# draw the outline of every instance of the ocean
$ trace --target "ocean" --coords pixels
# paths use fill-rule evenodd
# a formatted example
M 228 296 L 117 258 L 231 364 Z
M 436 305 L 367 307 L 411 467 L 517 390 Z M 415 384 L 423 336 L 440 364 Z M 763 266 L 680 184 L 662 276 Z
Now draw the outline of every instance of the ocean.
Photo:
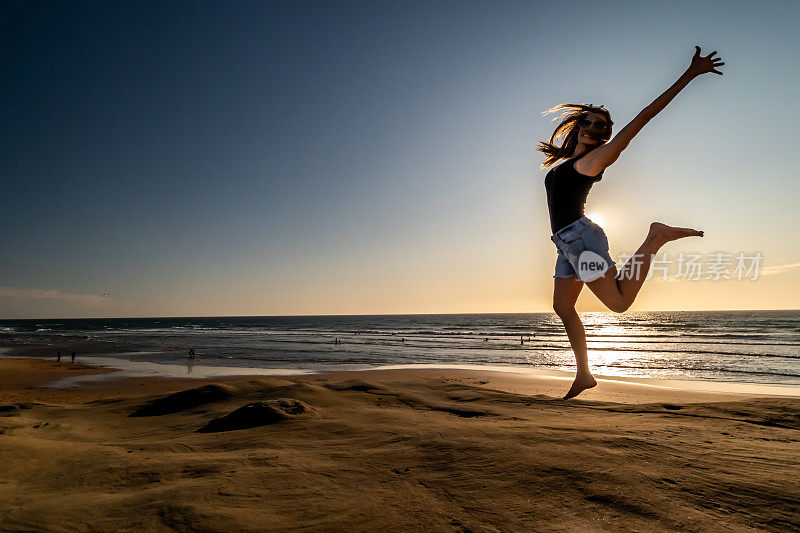
M 502 314 L 306 316 L 96 319 L 0 320 L 0 346 L 16 348 L 30 344 L 60 346 L 69 343 L 96 344 L 101 348 L 81 357 L 83 362 L 100 355 L 153 363 L 186 364 L 189 347 L 198 354 L 191 364 L 223 367 L 318 370 L 357 370 L 389 365 L 416 365 L 420 364 L 509 366 L 574 371 L 574 360 L 564 329 L 554 313 Z M 701 380 L 800 386 L 800 311 L 729 311 L 725 312 L 685 312 L 583 313 L 592 371 L 597 375 L 684 380 Z M 44 345 L 42 356 L 54 357 Z

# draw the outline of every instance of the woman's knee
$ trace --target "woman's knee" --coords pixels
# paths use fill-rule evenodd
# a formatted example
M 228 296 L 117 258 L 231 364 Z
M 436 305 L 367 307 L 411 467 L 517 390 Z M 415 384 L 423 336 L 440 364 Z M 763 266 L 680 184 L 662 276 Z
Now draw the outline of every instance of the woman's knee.
M 632 303 L 620 301 L 610 302 L 606 303 L 607 307 L 613 312 L 618 313 L 623 313 L 627 311 L 630 307 Z
M 576 313 L 574 303 L 564 302 L 554 300 L 553 304 L 553 308 L 555 312 L 559 317 L 564 318 L 572 315 Z
M 616 274 L 616 268 L 611 268 L 600 278 L 587 284 L 592 291 L 609 310 L 618 313 L 624 313 L 631 305 L 633 301 L 628 301 L 620 291 L 617 281 Z
M 623 313 L 629 309 L 632 302 L 628 302 L 621 294 L 595 293 L 604 305 L 611 311 L 617 313 Z

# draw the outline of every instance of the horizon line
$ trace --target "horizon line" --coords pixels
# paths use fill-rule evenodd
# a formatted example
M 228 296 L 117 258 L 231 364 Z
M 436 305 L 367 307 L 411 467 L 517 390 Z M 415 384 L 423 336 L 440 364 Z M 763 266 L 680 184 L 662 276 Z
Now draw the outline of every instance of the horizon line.
M 211 315 L 195 316 L 183 315 L 149 316 L 101 317 L 54 317 L 44 318 L 40 317 L 34 318 L 0 318 L 0 321 L 45 320 L 115 320 L 138 319 L 195 319 L 218 318 L 283 318 L 306 317 L 374 317 L 407 316 L 460 316 L 473 315 L 554 314 L 554 311 L 530 311 L 528 312 L 481 312 L 459 313 L 384 313 L 372 314 L 368 313 L 352 314 L 307 314 L 285 315 Z M 610 311 L 582 311 L 578 313 L 600 313 L 615 314 L 656 313 L 662 312 L 669 313 L 747 312 L 768 311 L 800 311 L 798 308 L 777 308 L 761 309 L 719 309 L 697 310 L 647 310 L 633 311 L 629 313 L 614 313 Z

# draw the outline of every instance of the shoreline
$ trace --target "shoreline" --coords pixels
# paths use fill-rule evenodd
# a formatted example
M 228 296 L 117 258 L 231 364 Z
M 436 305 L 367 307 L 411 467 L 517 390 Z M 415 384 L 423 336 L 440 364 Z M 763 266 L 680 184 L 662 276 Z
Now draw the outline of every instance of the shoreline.
M 539 378 L 572 381 L 575 373 L 538 367 L 511 365 L 449 364 L 444 363 L 385 365 L 359 368 L 335 367 L 320 369 L 254 367 L 207 365 L 187 360 L 185 364 L 127 359 L 124 355 L 137 355 L 162 352 L 115 352 L 106 354 L 100 353 L 80 356 L 80 363 L 114 371 L 90 375 L 77 375 L 54 382 L 50 387 L 63 388 L 78 386 L 82 383 L 134 378 L 205 379 L 251 376 L 294 376 L 348 372 L 360 372 L 398 370 L 466 370 L 478 372 L 503 373 Z M 757 396 L 800 397 L 800 386 L 726 381 L 682 380 L 595 374 L 599 388 L 604 383 L 622 383 L 690 392 L 700 392 Z M 9 358 L 52 360 L 48 357 L 25 355 L 6 355 L 14 347 L 0 347 L 0 359 Z M 23 347 L 25 351 L 31 352 L 36 347 Z M 593 392 L 590 390 L 580 396 Z
M 75 363 L 60 363 L 44 358 L 32 357 L 2 356 L 0 360 L 0 370 L 6 361 L 18 361 L 20 365 L 42 365 L 52 377 L 36 382 L 35 389 L 52 391 L 51 396 L 57 396 L 61 393 L 103 391 L 106 395 L 130 390 L 134 383 L 136 389 L 159 391 L 174 388 L 190 388 L 202 383 L 237 383 L 261 379 L 285 379 L 309 383 L 320 380 L 367 380 L 377 383 L 390 383 L 399 380 L 426 381 L 464 381 L 475 387 L 491 391 L 533 396 L 544 396 L 559 402 L 574 378 L 570 373 L 523 368 L 490 367 L 481 365 L 387 365 L 383 367 L 352 370 L 335 369 L 318 371 L 231 367 L 207 367 L 211 370 L 207 375 L 200 369 L 197 373 L 186 374 L 185 367 L 155 363 L 132 362 L 131 368 L 141 367 L 137 370 L 124 369 L 125 365 L 115 365 L 120 359 L 99 357 L 106 365 L 95 365 L 87 358 Z M 783 399 L 800 401 L 800 391 L 782 391 L 770 386 L 758 387 L 753 390 L 741 390 L 712 383 L 679 381 L 674 383 L 644 378 L 622 378 L 597 376 L 598 385 L 565 402 L 610 402 L 624 404 L 638 404 L 652 402 L 667 402 L 690 403 L 743 401 L 751 399 Z M 152 372 L 152 366 L 163 367 L 176 366 L 180 373 Z
M 302 317 L 244 317 L 93 319 L 12 325 L 0 344 L 9 348 L 14 355 L 55 356 L 55 351 L 78 352 L 78 359 L 108 357 L 115 360 L 88 362 L 127 370 L 126 376 L 157 375 L 207 377 L 238 374 L 265 375 L 402 367 L 411 368 L 422 362 L 438 368 L 474 368 L 571 378 L 575 370 L 574 358 L 558 318 L 500 313 L 496 316 L 469 314 L 460 319 L 425 316 L 405 320 L 369 315 L 357 318 L 318 317 L 312 320 Z M 800 322 L 798 313 L 772 312 L 775 316 L 712 314 L 702 319 L 684 314 L 634 313 L 624 317 L 598 315 L 587 318 L 591 367 L 596 378 L 693 390 L 732 392 L 751 394 L 798 395 L 800 390 L 800 354 L 794 331 Z M 186 356 L 191 346 L 198 356 L 190 362 Z M 770 327 L 764 320 L 775 321 Z

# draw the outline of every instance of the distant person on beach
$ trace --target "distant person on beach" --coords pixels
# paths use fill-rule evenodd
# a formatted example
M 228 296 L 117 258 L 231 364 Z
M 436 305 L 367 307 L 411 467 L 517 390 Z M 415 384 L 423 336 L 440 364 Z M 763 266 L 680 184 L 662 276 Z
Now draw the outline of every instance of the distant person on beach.
M 75 351 L 71 352 L 71 362 L 75 364 L 76 352 L 73 352 Z
M 195 350 L 192 348 L 190 348 L 188 354 L 188 358 L 190 359 L 194 359 L 195 357 Z
M 60 362 L 61 360 L 62 355 L 60 351 L 57 354 L 57 362 Z
M 637 134 L 693 79 L 707 73 L 723 74 L 716 69 L 724 64 L 713 52 L 703 57 L 697 45 L 690 65 L 677 81 L 645 108 L 611 140 L 612 122 L 610 113 L 605 107 L 588 104 L 559 104 L 543 114 L 564 110 L 556 119 L 563 119 L 554 131 L 549 142 L 540 142 L 537 149 L 547 155 L 542 168 L 550 167 L 561 160 L 566 160 L 546 173 L 545 184 L 552 234 L 551 238 L 558 251 L 555 269 L 553 308 L 564 324 L 577 364 L 576 378 L 564 398 L 572 398 L 597 384 L 589 369 L 584 327 L 574 306 L 584 284 L 612 311 L 622 313 L 631 306 L 643 284 L 655 253 L 668 242 L 691 236 L 703 237 L 703 232 L 691 228 L 675 227 L 653 221 L 643 243 L 619 273 L 609 253 L 609 242 L 603 229 L 584 215 L 584 204 L 592 186 L 601 180 L 604 170 L 614 163 Z M 556 140 L 563 137 L 561 147 L 555 144 Z

